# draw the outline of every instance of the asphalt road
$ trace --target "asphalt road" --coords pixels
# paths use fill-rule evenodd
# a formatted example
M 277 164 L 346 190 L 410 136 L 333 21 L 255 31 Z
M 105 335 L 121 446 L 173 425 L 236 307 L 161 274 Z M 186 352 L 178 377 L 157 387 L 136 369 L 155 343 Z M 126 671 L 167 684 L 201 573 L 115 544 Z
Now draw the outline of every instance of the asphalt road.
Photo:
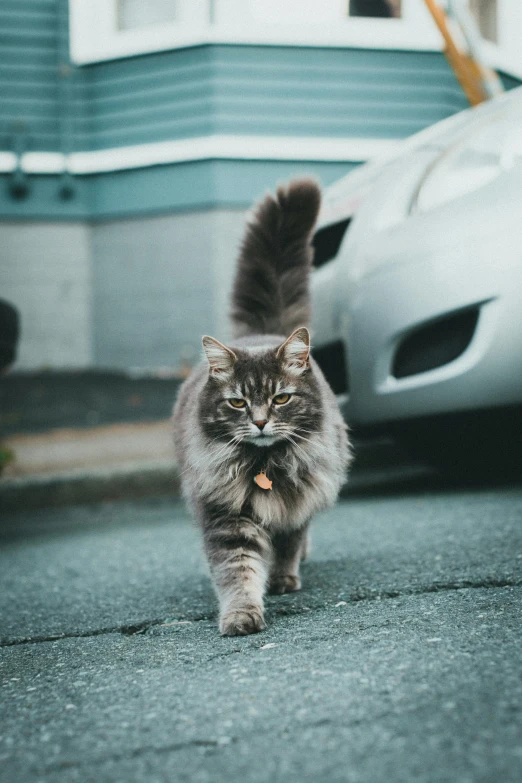
M 302 593 L 268 599 L 268 629 L 260 635 L 225 640 L 217 634 L 214 600 L 201 553 L 198 535 L 179 502 L 159 501 L 136 504 L 113 504 L 14 514 L 4 519 L 0 571 L 1 651 L 0 780 L 8 782 L 123 781 L 342 781 L 372 783 L 520 781 L 522 765 L 522 486 L 456 489 L 421 478 L 400 487 L 355 492 L 314 522 L 312 559 L 304 565 Z

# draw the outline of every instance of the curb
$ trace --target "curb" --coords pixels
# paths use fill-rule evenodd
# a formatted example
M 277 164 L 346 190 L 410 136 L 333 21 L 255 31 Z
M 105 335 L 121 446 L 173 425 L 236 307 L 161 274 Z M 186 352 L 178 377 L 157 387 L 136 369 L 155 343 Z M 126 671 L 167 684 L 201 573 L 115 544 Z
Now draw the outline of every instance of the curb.
M 4 510 L 16 510 L 55 507 L 78 504 L 129 499 L 158 495 L 167 495 L 180 496 L 180 483 L 174 462 L 158 462 L 156 463 L 137 464 L 111 470 L 81 471 L 35 477 L 6 479 L 0 482 L 0 507 Z

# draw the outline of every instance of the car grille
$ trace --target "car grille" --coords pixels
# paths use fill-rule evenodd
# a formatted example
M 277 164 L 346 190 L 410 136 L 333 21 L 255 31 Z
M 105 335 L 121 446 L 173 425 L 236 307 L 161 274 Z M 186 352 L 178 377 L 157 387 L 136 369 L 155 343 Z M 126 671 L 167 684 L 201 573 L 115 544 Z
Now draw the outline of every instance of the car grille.
M 423 326 L 408 334 L 399 345 L 394 358 L 392 368 L 392 374 L 395 378 L 399 379 L 429 371 L 449 363 L 457 358 L 467 349 L 474 335 L 479 315 L 479 307 L 473 307 L 450 315 Z

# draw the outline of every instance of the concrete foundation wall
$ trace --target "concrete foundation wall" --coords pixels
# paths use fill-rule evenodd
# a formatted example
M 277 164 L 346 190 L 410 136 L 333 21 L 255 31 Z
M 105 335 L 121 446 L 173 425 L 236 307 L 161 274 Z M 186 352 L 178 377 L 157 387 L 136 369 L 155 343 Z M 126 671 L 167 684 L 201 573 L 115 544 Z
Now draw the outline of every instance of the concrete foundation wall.
M 175 368 L 196 362 L 201 352 L 201 335 L 208 332 L 223 340 L 229 337 L 228 319 L 229 299 L 238 248 L 244 227 L 245 210 L 198 211 L 159 216 L 87 223 L 53 223 L 17 222 L 0 224 L 0 245 L 3 251 L 0 266 L 0 296 L 18 307 L 23 322 L 16 369 L 89 367 L 150 370 L 162 367 Z
M 47 367 L 69 367 L 78 368 L 90 366 L 93 362 L 91 331 L 91 277 L 88 227 L 82 223 L 44 223 L 15 221 L 0 223 L 0 296 L 18 308 L 21 318 L 21 332 L 16 369 L 27 369 Z
M 236 261 L 244 231 L 248 213 L 244 210 L 221 210 L 215 212 L 213 216 L 214 273 L 215 326 L 213 335 L 222 341 L 230 340 L 230 326 L 229 321 L 230 297 L 235 270 Z
M 197 361 L 201 351 L 200 336 L 206 333 L 223 333 L 224 316 L 238 241 L 238 226 L 243 226 L 243 210 L 228 212 L 214 210 L 136 219 L 119 220 L 96 224 L 92 229 L 94 363 L 98 366 L 127 368 L 132 367 L 145 368 L 176 367 Z

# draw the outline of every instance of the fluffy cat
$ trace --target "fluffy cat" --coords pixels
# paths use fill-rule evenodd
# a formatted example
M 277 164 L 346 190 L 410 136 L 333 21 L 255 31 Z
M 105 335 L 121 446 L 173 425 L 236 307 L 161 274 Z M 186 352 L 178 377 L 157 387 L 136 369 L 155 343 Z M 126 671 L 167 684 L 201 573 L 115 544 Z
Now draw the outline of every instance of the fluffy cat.
M 312 514 L 335 503 L 350 459 L 347 429 L 331 389 L 310 354 L 310 337 L 306 326 L 310 316 L 309 280 L 313 251 L 310 243 L 320 204 L 320 188 L 311 180 L 295 180 L 272 196 L 267 196 L 257 207 L 242 244 L 232 298 L 233 341 L 227 346 L 210 336 L 202 337 L 206 360 L 196 368 L 182 386 L 174 410 L 174 436 L 184 495 L 203 532 L 205 550 L 220 606 L 219 628 L 223 635 L 246 635 L 264 629 L 263 595 L 267 591 L 278 594 L 300 590 L 299 566 L 307 551 L 307 531 Z

